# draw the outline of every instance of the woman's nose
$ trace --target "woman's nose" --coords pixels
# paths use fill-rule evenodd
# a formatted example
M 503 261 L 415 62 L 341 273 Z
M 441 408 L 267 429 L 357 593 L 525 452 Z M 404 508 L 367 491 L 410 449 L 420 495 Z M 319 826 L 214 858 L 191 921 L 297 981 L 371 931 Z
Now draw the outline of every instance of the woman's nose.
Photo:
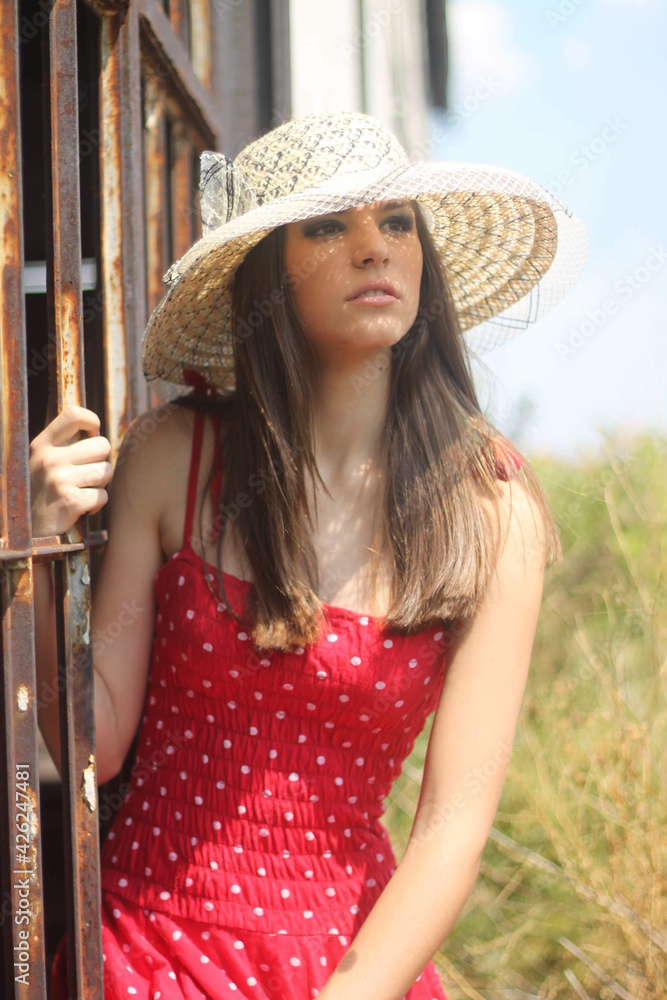
M 355 243 L 353 254 L 353 263 L 357 266 L 362 266 L 370 262 L 384 262 L 388 257 L 388 242 L 386 236 L 374 222 L 360 227 Z

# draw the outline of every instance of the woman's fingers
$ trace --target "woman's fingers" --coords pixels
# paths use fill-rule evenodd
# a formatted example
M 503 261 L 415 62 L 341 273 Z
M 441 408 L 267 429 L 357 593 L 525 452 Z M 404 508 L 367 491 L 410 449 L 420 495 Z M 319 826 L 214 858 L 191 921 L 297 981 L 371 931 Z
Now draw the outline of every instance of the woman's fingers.
M 80 431 L 85 431 L 89 437 L 98 436 L 101 424 L 99 417 L 92 411 L 77 405 L 68 405 L 54 418 L 34 440 L 35 444 L 50 446 L 60 446 L 68 444 L 74 435 Z
M 99 435 L 100 419 L 94 412 L 79 406 L 69 406 L 64 408 L 30 444 L 31 506 L 33 537 L 65 533 L 85 513 L 97 513 L 109 499 L 105 488 L 112 479 L 114 469 L 108 460 L 111 448 L 108 438 Z M 86 435 L 81 440 L 71 441 L 79 433 Z

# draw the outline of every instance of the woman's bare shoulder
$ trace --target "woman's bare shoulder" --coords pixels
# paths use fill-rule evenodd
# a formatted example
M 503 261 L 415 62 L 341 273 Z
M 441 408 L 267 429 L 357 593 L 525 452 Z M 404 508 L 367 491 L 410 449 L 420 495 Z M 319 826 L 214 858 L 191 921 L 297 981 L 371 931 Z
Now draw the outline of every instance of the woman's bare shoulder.
M 163 403 L 155 406 L 134 418 L 124 435 L 119 453 L 119 460 L 132 456 L 138 456 L 142 462 L 159 463 L 165 459 L 173 449 L 184 445 L 187 439 L 191 438 L 194 418 L 194 412 L 189 408 L 168 403 Z
M 125 464 L 121 476 L 130 492 L 141 495 L 144 509 L 151 522 L 155 524 L 165 552 L 180 548 L 186 497 L 184 486 L 187 482 L 192 454 L 194 426 L 196 411 L 191 407 L 163 402 L 135 418 L 123 438 L 117 464 Z M 214 427 L 219 418 L 213 415 L 204 421 L 200 466 L 210 469 L 215 445 Z M 227 434 L 223 423 L 222 438 Z
M 165 495 L 170 495 L 173 479 L 182 476 L 181 465 L 187 450 L 188 455 L 191 447 L 194 413 L 190 408 L 163 402 L 137 416 L 130 424 L 123 437 L 114 469 L 114 479 L 119 474 L 130 488 L 140 490 L 145 506 L 154 511 L 158 517 Z

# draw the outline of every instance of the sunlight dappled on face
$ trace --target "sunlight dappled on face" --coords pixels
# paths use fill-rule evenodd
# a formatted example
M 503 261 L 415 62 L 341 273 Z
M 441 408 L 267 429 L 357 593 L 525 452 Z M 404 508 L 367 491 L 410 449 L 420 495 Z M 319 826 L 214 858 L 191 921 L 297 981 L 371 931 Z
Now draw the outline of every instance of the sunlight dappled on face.
M 290 224 L 285 227 L 285 261 L 288 280 L 298 314 L 311 340 L 323 350 L 337 349 L 366 353 L 383 346 L 388 347 L 398 342 L 411 327 L 417 315 L 423 259 L 421 244 L 417 231 L 414 209 L 409 201 L 392 201 L 355 206 L 345 211 L 324 215 Z M 387 288 L 378 290 L 371 296 L 357 297 L 365 286 L 376 281 L 387 284 Z

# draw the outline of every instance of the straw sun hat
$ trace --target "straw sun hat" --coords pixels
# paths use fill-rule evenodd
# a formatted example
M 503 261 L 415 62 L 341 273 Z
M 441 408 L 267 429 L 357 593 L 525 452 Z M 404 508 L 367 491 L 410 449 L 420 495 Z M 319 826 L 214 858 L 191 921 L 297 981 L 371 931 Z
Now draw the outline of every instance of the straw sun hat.
M 151 316 L 141 344 L 144 375 L 162 399 L 181 394 L 186 385 L 212 386 L 221 390 L 234 387 L 231 317 L 231 293 L 235 272 L 251 248 L 278 226 L 376 201 L 412 198 L 419 203 L 438 251 L 468 347 L 478 354 L 490 350 L 535 322 L 555 305 L 581 277 L 589 244 L 585 227 L 545 188 L 512 170 L 487 165 L 452 162 L 412 162 L 395 136 L 376 118 L 357 112 L 313 113 L 286 122 L 247 145 L 233 161 L 221 153 L 206 152 L 201 155 L 200 202 L 203 235 L 166 273 L 167 290 Z

